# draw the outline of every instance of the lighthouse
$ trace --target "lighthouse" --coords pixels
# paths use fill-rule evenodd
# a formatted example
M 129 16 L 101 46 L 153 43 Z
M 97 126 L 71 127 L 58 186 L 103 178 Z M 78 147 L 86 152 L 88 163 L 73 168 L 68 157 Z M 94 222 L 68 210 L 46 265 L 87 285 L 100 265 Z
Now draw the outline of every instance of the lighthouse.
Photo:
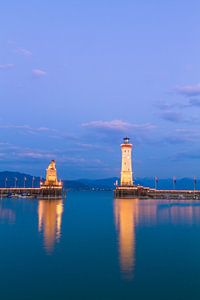
M 121 145 L 122 156 L 121 169 L 121 186 L 133 186 L 133 182 L 132 167 L 132 144 L 128 142 L 131 140 L 127 137 L 126 136 L 123 140 L 123 142 Z

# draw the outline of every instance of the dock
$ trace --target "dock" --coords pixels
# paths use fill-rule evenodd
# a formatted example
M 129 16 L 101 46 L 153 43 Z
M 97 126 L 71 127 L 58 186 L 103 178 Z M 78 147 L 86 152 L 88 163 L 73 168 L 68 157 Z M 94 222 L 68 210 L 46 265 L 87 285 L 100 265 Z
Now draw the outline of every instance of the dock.
M 181 200 L 185 199 L 192 200 L 200 200 L 200 190 L 163 190 L 155 189 L 147 187 L 139 186 L 128 186 L 130 187 L 117 186 L 115 190 L 114 189 L 114 194 L 115 198 L 129 198 L 150 199 L 174 199 Z
M 63 191 L 61 187 L 53 187 L 45 188 L 45 189 L 40 187 L 38 188 L 22 188 L 18 187 L 20 188 L 0 188 L 0 197 L 3 198 L 7 197 L 18 198 L 55 198 L 57 199 L 63 196 Z

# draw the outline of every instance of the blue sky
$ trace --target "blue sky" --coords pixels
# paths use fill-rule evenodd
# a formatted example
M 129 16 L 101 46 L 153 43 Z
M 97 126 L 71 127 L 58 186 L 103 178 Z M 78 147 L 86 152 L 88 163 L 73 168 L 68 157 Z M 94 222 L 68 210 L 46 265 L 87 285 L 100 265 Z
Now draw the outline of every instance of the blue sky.
M 14 170 L 26 172 L 36 175 L 44 175 L 44 170 L 50 159 L 56 159 L 59 173 L 62 178 L 100 178 L 120 175 L 120 145 L 122 138 L 126 135 L 130 136 L 133 144 L 133 169 L 136 177 L 154 176 L 165 177 L 199 176 L 200 148 L 200 122 L 199 118 L 200 108 L 200 20 L 199 16 L 200 6 L 199 1 L 116 1 L 36 1 L 17 1 L 6 1 L 0 4 L 0 93 L 1 108 L 0 113 L 0 170 Z

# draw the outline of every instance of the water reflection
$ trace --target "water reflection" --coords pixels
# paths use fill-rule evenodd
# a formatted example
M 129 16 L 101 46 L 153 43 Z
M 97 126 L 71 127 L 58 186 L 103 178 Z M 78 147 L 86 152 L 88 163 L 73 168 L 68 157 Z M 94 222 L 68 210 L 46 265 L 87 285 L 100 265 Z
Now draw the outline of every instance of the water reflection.
M 5 223 L 14 223 L 15 221 L 16 216 L 14 211 L 10 209 L 6 208 L 3 208 L 1 205 L 0 208 L 0 219 L 1 223 L 7 222 Z
M 118 233 L 119 251 L 120 266 L 122 273 L 126 279 L 131 279 L 133 276 L 135 264 L 135 241 L 136 243 L 135 234 L 135 226 L 138 219 L 138 199 L 115 199 L 114 204 L 115 222 Z
M 63 211 L 63 203 L 62 199 L 54 200 L 48 200 L 40 199 L 38 202 L 38 229 L 41 233 L 43 229 L 44 241 L 44 246 L 48 254 L 52 252 L 54 248 L 55 242 L 57 242 L 60 240 L 61 232 L 62 215 Z
M 163 224 L 168 224 L 182 226 L 191 226 L 194 224 L 200 224 L 200 201 L 176 200 L 150 200 L 128 199 L 114 199 L 114 211 L 116 228 L 117 228 L 119 252 L 119 259 L 121 272 L 124 278 L 130 280 L 133 278 L 136 262 L 136 243 L 138 236 L 136 240 L 136 226 L 140 227 L 151 226 L 159 226 Z
M 185 200 L 139 200 L 139 214 L 138 223 L 140 224 L 152 226 L 153 225 L 167 223 L 178 225 L 184 224 L 185 225 L 191 225 L 195 223 L 200 223 L 200 201 L 195 200 L 195 201 L 189 200 L 191 201 Z

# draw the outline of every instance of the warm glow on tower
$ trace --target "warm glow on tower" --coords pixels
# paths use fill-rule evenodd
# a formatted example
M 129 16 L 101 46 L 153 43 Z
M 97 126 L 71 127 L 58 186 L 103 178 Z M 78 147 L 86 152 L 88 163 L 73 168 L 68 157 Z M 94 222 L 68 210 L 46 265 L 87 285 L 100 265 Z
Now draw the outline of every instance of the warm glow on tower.
M 41 180 L 40 186 L 44 188 L 47 187 L 58 187 L 62 188 L 62 182 L 60 181 L 58 181 L 57 176 L 56 164 L 55 160 L 52 160 L 49 165 L 47 169 L 46 170 L 46 178 L 45 182 L 42 182 Z
M 132 144 L 129 143 L 129 139 L 127 136 L 125 139 L 124 137 L 124 142 L 125 143 L 121 144 L 122 155 L 121 174 L 121 186 L 133 186 L 133 182 L 132 167 Z
M 55 165 L 55 160 L 52 160 L 48 167 L 46 171 L 46 179 L 45 184 L 48 185 L 57 185 L 58 183 L 57 177 L 57 173 Z

